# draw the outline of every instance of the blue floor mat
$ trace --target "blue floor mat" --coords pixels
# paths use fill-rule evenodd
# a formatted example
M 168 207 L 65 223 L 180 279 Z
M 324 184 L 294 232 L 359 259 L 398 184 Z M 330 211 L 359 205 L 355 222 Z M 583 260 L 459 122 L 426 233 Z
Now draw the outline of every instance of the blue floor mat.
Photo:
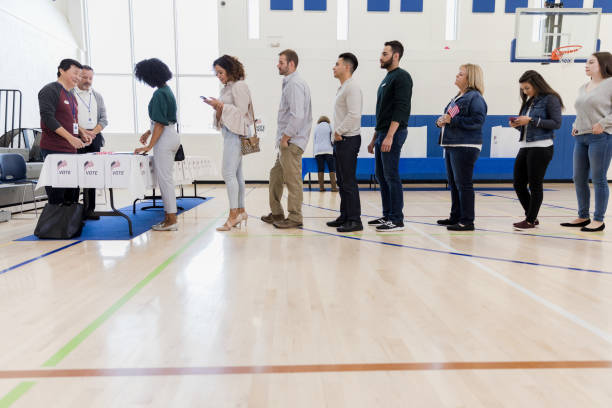
M 132 214 L 132 206 L 124 207 L 119 210 L 129 216 L 132 222 L 133 236 L 129 235 L 127 219 L 119 216 L 103 216 L 98 221 L 87 220 L 80 236 L 74 240 L 129 240 L 151 229 L 153 225 L 163 220 L 164 216 L 163 208 L 156 209 L 140 210 L 144 206 L 151 205 L 150 201 L 138 202 L 136 206 L 136 214 Z M 183 207 L 185 210 L 178 210 L 178 215 L 212 199 L 212 196 L 205 199 L 187 198 L 181 198 L 177 199 L 177 205 Z M 32 235 L 15 240 L 18 241 L 36 241 L 40 239 Z M 156 204 L 162 204 L 159 199 Z

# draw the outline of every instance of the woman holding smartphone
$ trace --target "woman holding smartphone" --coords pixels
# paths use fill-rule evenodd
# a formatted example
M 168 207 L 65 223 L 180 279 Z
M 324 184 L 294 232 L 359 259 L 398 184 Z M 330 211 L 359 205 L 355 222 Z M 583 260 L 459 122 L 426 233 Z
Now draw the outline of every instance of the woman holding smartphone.
M 234 227 L 244 222 L 246 227 L 248 216 L 245 209 L 245 184 L 242 167 L 241 137 L 249 137 L 249 128 L 253 123 L 253 114 L 250 90 L 244 80 L 245 74 L 243 64 L 236 58 L 228 55 L 224 55 L 213 62 L 213 67 L 219 80 L 224 86 L 218 99 L 212 98 L 203 98 L 203 101 L 215 109 L 214 120 L 216 128 L 221 130 L 224 142 L 222 173 L 226 185 L 230 208 L 229 217 L 223 225 L 217 228 L 218 231 L 229 231 Z
M 578 204 L 578 218 L 570 222 L 561 223 L 565 227 L 581 227 L 581 231 L 590 232 L 602 231 L 605 227 L 604 218 L 608 203 L 609 193 L 607 174 L 612 154 L 612 54 L 608 52 L 596 52 L 587 59 L 585 70 L 591 80 L 579 88 L 578 96 L 575 102 L 576 118 L 572 130 L 572 134 L 575 138 L 573 161 L 574 181 Z M 593 181 L 595 199 L 594 218 L 591 222 L 589 212 L 590 208 L 589 170 Z
M 522 230 L 534 228 L 538 223 L 537 216 L 543 200 L 543 181 L 548 166 L 553 156 L 554 149 L 553 144 L 554 130 L 561 128 L 561 112 L 563 108 L 563 103 L 559 94 L 553 90 L 539 73 L 529 69 L 519 78 L 520 92 L 522 103 L 518 117 L 510 118 L 510 126 L 519 130 L 520 134 L 519 144 L 520 148 L 514 164 L 514 188 L 518 198 L 524 210 L 526 218 L 522 221 L 512 224 L 516 230 Z

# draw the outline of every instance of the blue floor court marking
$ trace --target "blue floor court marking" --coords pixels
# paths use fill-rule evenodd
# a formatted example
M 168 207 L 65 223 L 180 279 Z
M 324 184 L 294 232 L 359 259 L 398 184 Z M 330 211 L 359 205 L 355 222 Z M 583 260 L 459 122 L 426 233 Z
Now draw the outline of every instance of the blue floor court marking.
M 382 241 L 378 241 L 354 236 L 344 235 L 301 227 L 302 230 L 320 234 L 332 236 L 359 241 L 401 248 L 411 249 L 421 251 L 462 257 L 474 259 L 488 260 L 492 261 L 517 264 L 523 265 L 543 267 L 564 270 L 612 275 L 612 272 L 574 267 L 548 264 L 544 264 L 533 262 L 516 260 L 469 254 L 460 252 L 439 250 L 394 243 Z
M 517 236 L 526 236 L 546 238 L 565 240 L 578 241 L 590 242 L 605 243 L 611 243 L 612 241 L 583 238 L 566 237 L 551 235 L 538 234 L 522 232 L 509 231 L 485 229 L 481 228 L 475 228 L 476 231 L 500 233 L 501 234 L 509 234 Z M 405 224 L 406 223 L 425 225 L 443 228 L 436 223 L 431 223 L 420 221 L 415 221 L 404 219 Z M 303 205 L 315 208 L 339 213 L 341 211 L 338 210 L 327 208 L 305 203 Z M 378 216 L 374 216 L 365 214 L 361 214 L 362 217 L 373 218 L 378 218 Z
M 504 196 L 502 195 L 486 193 L 480 193 L 478 194 L 485 197 L 489 196 L 507 199 L 508 200 L 519 201 L 518 198 Z M 559 206 L 551 204 L 542 203 L 542 206 L 544 206 L 552 208 L 568 210 L 575 211 L 577 212 L 578 210 L 574 208 Z
M 0 275 L 30 263 L 48 256 L 68 248 L 80 243 L 84 241 L 80 240 L 79 240 L 69 244 L 51 251 L 39 256 L 30 259 L 2 270 L 0 270 Z

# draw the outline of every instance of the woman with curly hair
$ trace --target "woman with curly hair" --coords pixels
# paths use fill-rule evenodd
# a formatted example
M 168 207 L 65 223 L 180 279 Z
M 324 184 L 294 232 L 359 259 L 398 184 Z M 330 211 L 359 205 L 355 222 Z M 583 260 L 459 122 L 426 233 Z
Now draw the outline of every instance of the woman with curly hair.
M 221 130 L 224 142 L 222 173 L 226 186 L 229 200 L 230 210 L 228 219 L 223 225 L 217 228 L 218 231 L 228 231 L 244 222 L 246 226 L 248 216 L 245 210 L 245 183 L 242 168 L 241 137 L 248 137 L 250 132 L 249 128 L 253 123 L 253 114 L 250 90 L 244 81 L 245 73 L 242 63 L 234 57 L 228 55 L 224 55 L 213 62 L 213 67 L 220 82 L 224 85 L 218 99 L 206 97 L 203 101 L 215 109 L 214 120 L 216 128 Z
M 135 67 L 135 75 L 138 80 L 156 89 L 148 105 L 148 111 L 151 122 L 151 129 L 146 131 L 140 138 L 140 142 L 146 146 L 135 149 L 134 154 L 146 153 L 153 149 L 154 153 L 153 167 L 164 205 L 165 219 L 151 228 L 156 231 L 178 231 L 177 215 L 177 208 L 174 183 L 173 178 L 174 158 L 179 147 L 180 142 L 176 127 L 177 104 L 173 93 L 167 83 L 173 76 L 167 65 L 157 58 L 141 60 Z

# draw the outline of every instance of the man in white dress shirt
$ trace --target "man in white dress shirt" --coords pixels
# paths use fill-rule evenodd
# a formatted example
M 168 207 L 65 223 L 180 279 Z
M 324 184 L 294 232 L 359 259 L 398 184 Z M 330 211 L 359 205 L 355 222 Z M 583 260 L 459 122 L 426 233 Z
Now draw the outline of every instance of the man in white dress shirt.
M 108 124 L 105 105 L 102 96 L 97 92 L 92 89 L 94 73 L 93 69 L 89 65 L 84 65 L 81 74 L 81 78 L 76 89 L 73 90 L 78 104 L 78 119 L 79 129 L 83 134 L 87 134 L 93 142 L 81 149 L 78 149 L 77 153 L 88 153 L 99 152 L 104 145 L 104 139 L 101 132 Z M 99 216 L 93 215 L 95 208 L 95 189 L 84 189 L 83 196 L 85 214 L 87 219 L 99 219 Z

